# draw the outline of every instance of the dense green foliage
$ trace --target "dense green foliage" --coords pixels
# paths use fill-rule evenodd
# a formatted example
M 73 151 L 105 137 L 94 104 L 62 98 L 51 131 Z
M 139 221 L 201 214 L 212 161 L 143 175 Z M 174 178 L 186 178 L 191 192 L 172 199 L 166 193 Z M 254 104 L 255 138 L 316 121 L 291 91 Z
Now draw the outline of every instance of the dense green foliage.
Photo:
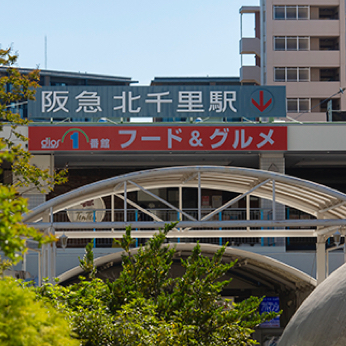
M 212 258 L 202 256 L 200 246 L 196 246 L 190 256 L 181 262 L 185 272 L 181 277 L 172 278 L 170 272 L 176 250 L 165 243 L 166 235 L 177 223 L 168 225 L 151 239 L 133 255 L 129 249 L 133 241 L 129 227 L 126 234 L 118 243 L 125 251 L 122 256 L 122 270 L 118 279 L 113 282 L 104 282 L 90 275 L 91 279 L 82 278 L 79 283 L 66 287 L 46 283 L 43 287 L 38 289 L 38 294 L 53 303 L 57 309 L 68 313 L 72 322 L 73 329 L 84 346 L 119 345 L 123 346 L 142 345 L 209 345 L 250 345 L 255 343 L 251 338 L 252 329 L 265 320 L 273 318 L 274 314 L 259 315 L 258 309 L 261 299 L 253 297 L 238 304 L 224 301 L 220 293 L 230 280 L 220 280 L 234 264 L 221 263 L 225 247 L 217 251 Z M 92 247 L 88 247 L 85 258 L 91 258 Z M 93 269 L 88 266 L 88 273 L 93 273 Z
M 0 344 L 4 346 L 35 346 L 40 345 L 63 346 L 79 346 L 78 340 L 70 338 L 70 328 L 66 317 L 51 306 L 42 302 L 36 301 L 36 295 L 33 289 L 22 285 L 11 278 L 4 278 L 0 280 Z
M 4 130 L 6 124 L 6 132 L 2 132 L 0 138 L 0 173 L 3 173 L 2 166 L 5 163 L 10 164 L 14 179 L 12 184 L 5 184 L 4 180 L 0 181 L 0 248 L 3 252 L 13 263 L 17 263 L 22 258 L 21 254 L 26 251 L 25 239 L 30 238 L 36 240 L 41 243 L 54 240 L 48 237 L 43 237 L 42 233 L 32 228 L 26 226 L 21 222 L 23 213 L 28 212 L 26 199 L 20 197 L 17 187 L 37 188 L 42 191 L 51 188 L 56 184 L 65 182 L 65 171 L 61 172 L 52 176 L 48 170 L 42 170 L 34 165 L 30 164 L 31 155 L 22 144 L 28 139 L 19 132 L 18 126 L 24 126 L 28 124 L 27 120 L 21 118 L 19 114 L 13 112 L 10 106 L 14 104 L 23 103 L 34 98 L 35 91 L 38 86 L 39 76 L 39 71 L 35 70 L 27 75 L 21 75 L 18 70 L 12 66 L 17 61 L 17 56 L 12 54 L 10 49 L 4 50 L 0 50 L 0 66 L 7 68 L 6 74 L 0 78 L 0 132 Z
M 16 62 L 17 56 L 11 54 L 11 50 L 0 50 L 0 65 L 7 68 L 6 75 L 0 78 L 0 173 L 3 173 L 3 164 L 10 165 L 14 180 L 8 179 L 0 181 L 0 250 L 7 257 L 6 261 L 0 258 L 0 344 L 6 346 L 32 346 L 36 345 L 53 346 L 79 346 L 78 340 L 70 338 L 71 330 L 68 320 L 68 316 L 52 307 L 50 303 L 38 302 L 34 290 L 12 279 L 2 277 L 4 270 L 17 263 L 22 259 L 22 255 L 26 250 L 26 238 L 35 239 L 40 244 L 53 241 L 54 237 L 45 237 L 41 232 L 22 223 L 22 214 L 28 211 L 26 199 L 21 197 L 17 188 L 37 188 L 41 191 L 65 180 L 64 173 L 51 176 L 47 170 L 42 170 L 30 163 L 31 156 L 23 144 L 27 139 L 18 131 L 18 127 L 29 123 L 11 110 L 11 105 L 33 99 L 39 76 L 37 69 L 26 76 L 21 75 L 17 69 L 11 66 Z

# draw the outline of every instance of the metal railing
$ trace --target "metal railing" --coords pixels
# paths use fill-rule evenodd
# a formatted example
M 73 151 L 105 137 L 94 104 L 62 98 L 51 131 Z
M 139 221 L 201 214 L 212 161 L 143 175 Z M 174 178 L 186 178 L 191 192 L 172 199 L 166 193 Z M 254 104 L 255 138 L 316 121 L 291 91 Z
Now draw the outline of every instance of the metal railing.
M 268 243 L 259 237 L 247 238 L 249 237 L 226 237 L 222 238 L 218 237 L 212 237 L 212 233 L 210 238 L 185 238 L 169 239 L 170 242 L 196 242 L 223 245 L 227 243 L 231 246 L 238 246 L 243 244 L 252 245 L 264 245 Z M 236 220 L 246 220 L 247 214 L 245 208 L 229 208 L 215 214 L 209 221 Z M 181 213 L 170 209 L 159 208 L 155 209 L 148 209 L 147 211 L 166 223 L 179 220 L 183 221 L 189 219 L 184 215 L 180 215 Z M 114 209 L 113 214 L 110 208 L 105 210 L 95 210 L 91 211 L 92 215 L 88 217 L 88 221 L 95 221 L 97 213 L 103 213 L 103 217 L 102 221 L 118 221 L 123 222 L 125 218 L 123 209 Z M 127 209 L 126 218 L 126 222 L 147 221 L 153 221 L 153 217 L 137 209 Z M 86 246 L 90 239 L 83 239 L 83 229 L 73 230 L 81 233 L 81 238 L 77 239 L 70 239 L 68 243 L 68 248 L 77 248 Z M 250 220 L 263 220 L 263 215 L 268 214 L 268 210 L 258 209 L 254 208 L 250 210 Z M 106 239 L 94 239 L 94 247 L 115 247 L 113 239 Z M 53 219 L 54 222 L 70 222 L 66 210 L 54 214 Z M 184 212 L 196 219 L 198 218 L 198 209 L 191 209 L 184 209 Z M 216 209 L 211 208 L 202 208 L 201 215 L 202 218 Z M 136 239 L 135 247 L 145 243 L 147 239 Z M 76 214 L 86 212 L 85 210 L 73 210 L 69 209 L 69 212 L 74 211 Z M 214 230 L 225 230 L 232 229 L 231 227 L 225 228 L 218 227 Z M 213 231 L 210 227 L 208 230 Z M 95 232 L 100 231 L 98 228 Z M 59 241 L 57 246 L 60 247 Z M 65 231 L 68 235 L 68 230 Z M 135 227 L 133 230 L 137 230 Z
M 167 241 L 172 242 L 196 242 L 220 245 L 228 244 L 230 246 L 251 245 L 269 246 L 284 245 L 282 238 L 279 243 L 277 238 L 259 237 L 212 237 L 213 228 L 207 228 L 211 231 L 211 236 L 207 238 L 172 238 Z M 247 214 L 246 208 L 229 208 L 219 212 L 212 217 L 209 221 L 236 220 L 247 220 Z M 175 210 L 162 208 L 156 208 L 154 209 L 147 209 L 148 212 L 165 222 L 170 222 L 179 220 L 188 222 L 188 218 Z M 102 212 L 103 216 L 102 221 L 107 222 L 113 221 L 118 222 L 125 222 L 124 209 L 104 210 L 92 210 L 88 221 L 96 221 L 96 214 Z M 148 222 L 153 221 L 153 217 L 137 209 L 127 209 L 126 218 L 127 222 L 147 221 Z M 251 208 L 249 218 L 251 220 L 263 220 L 272 218 L 272 209 Z M 299 244 L 298 249 L 305 243 L 309 246 L 316 241 L 314 238 L 295 237 L 296 238 L 286 238 L 286 245 L 290 248 L 295 244 Z M 68 248 L 76 248 L 85 247 L 90 240 L 83 237 L 84 229 L 74 229 L 73 231 L 81 232 L 81 238 L 77 239 L 69 239 Z M 98 248 L 107 248 L 116 247 L 113 238 L 94 238 L 94 246 Z M 66 210 L 54 214 L 53 219 L 54 222 L 70 222 Z M 199 211 L 195 208 L 188 208 L 183 211 L 197 220 Z M 201 218 L 216 210 L 212 208 L 202 208 L 201 213 Z M 147 238 L 136 239 L 135 247 L 145 243 Z M 287 209 L 287 219 L 298 217 Z M 215 230 L 232 230 L 232 227 L 215 228 Z M 306 218 L 311 216 L 299 214 L 298 218 Z M 143 228 L 139 229 L 133 228 L 134 231 L 147 230 L 151 228 Z M 95 232 L 110 230 L 106 228 L 94 230 Z M 84 210 L 79 210 L 75 209 L 74 212 L 87 212 Z M 60 248 L 60 242 L 56 243 Z M 66 230 L 67 235 L 69 230 Z M 134 238 L 136 233 L 133 233 Z

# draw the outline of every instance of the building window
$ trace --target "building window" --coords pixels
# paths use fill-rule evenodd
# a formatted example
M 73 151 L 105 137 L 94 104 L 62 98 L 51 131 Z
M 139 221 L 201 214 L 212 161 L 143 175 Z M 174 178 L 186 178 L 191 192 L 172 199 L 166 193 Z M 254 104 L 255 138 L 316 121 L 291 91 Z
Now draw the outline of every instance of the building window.
M 286 68 L 286 78 L 287 82 L 294 82 L 298 81 L 297 72 L 298 69 L 296 68 Z
M 286 40 L 286 50 L 291 50 L 296 51 L 297 49 L 297 37 L 287 37 Z
M 294 98 L 295 99 L 289 98 L 291 99 L 287 99 L 287 112 L 296 113 L 298 112 L 298 99 Z
M 309 7 L 307 6 L 298 6 L 298 19 L 309 19 Z
M 282 51 L 286 50 L 286 42 L 285 37 L 277 36 L 275 36 L 274 39 L 274 50 L 277 51 Z
M 309 37 L 298 37 L 298 50 L 309 50 Z
M 274 36 L 274 50 L 277 51 L 286 51 L 309 50 L 309 37 L 299 37 L 295 36 L 291 37 L 279 36 Z
M 298 80 L 301 81 L 309 81 L 310 69 L 308 68 L 299 68 L 298 71 Z
M 294 113 L 309 112 L 310 110 L 310 100 L 306 98 L 287 98 L 287 112 L 290 113 Z
M 274 6 L 274 19 L 285 19 L 285 6 Z
M 295 82 L 300 81 L 298 82 L 310 81 L 310 68 L 306 67 L 275 67 L 274 70 L 274 81 L 277 82 Z
M 299 112 L 309 112 L 311 107 L 310 106 L 310 101 L 309 99 L 305 99 L 299 98 L 298 100 Z
M 309 6 L 300 6 L 298 5 L 290 6 L 286 5 L 288 6 L 274 6 L 273 11 L 273 15 L 274 19 L 279 20 L 302 20 L 309 19 Z
M 285 68 L 275 68 L 274 73 L 274 81 L 276 81 L 285 82 L 286 80 L 286 72 Z
M 297 17 L 297 7 L 295 6 L 286 6 L 286 18 L 284 19 L 296 19 Z

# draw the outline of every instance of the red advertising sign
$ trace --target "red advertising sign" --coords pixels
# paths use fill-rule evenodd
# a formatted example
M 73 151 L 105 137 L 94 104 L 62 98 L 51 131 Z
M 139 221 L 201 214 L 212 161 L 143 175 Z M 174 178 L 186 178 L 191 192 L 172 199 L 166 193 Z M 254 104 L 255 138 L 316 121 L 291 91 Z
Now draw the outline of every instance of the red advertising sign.
M 199 125 L 183 126 L 121 126 L 61 126 L 54 126 L 29 126 L 29 151 L 36 151 L 194 151 L 198 150 L 207 151 L 238 151 L 245 150 L 249 151 L 287 150 L 287 127 L 281 126 L 203 126 Z

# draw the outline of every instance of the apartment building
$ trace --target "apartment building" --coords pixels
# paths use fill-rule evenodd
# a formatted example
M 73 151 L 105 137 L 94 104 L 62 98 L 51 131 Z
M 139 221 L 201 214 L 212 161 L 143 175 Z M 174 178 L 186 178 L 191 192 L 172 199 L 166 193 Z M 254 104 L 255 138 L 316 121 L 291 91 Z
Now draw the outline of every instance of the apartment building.
M 241 19 L 241 32 L 240 51 L 242 58 L 240 77 L 241 82 L 252 82 L 263 85 L 285 85 L 287 96 L 287 116 L 300 121 L 311 121 L 316 122 L 332 120 L 327 110 L 332 109 L 334 117 L 346 110 L 346 95 L 343 95 L 343 90 L 346 86 L 345 55 L 345 0 L 260 0 L 260 6 L 244 6 L 240 9 Z M 254 15 L 255 28 L 253 37 L 243 37 L 244 16 Z M 243 57 L 249 54 L 254 55 L 255 61 L 252 66 L 245 65 Z M 328 105 L 328 98 L 332 100 Z

